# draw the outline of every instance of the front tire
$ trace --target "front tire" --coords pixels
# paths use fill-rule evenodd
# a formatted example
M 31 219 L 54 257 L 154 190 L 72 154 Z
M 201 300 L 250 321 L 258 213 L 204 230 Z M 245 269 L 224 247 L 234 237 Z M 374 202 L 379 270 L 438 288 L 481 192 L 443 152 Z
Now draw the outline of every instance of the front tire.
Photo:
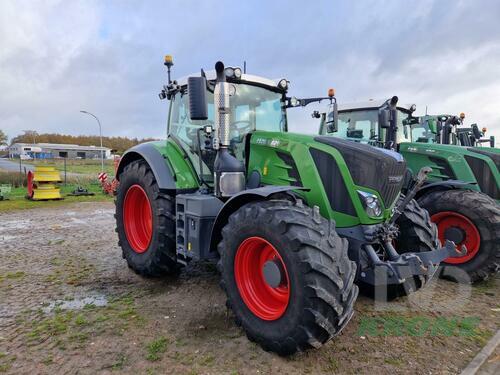
M 449 190 L 445 191 L 436 191 L 425 195 L 419 199 L 420 204 L 429 211 L 432 220 L 437 224 L 440 242 L 444 243 L 445 239 L 453 240 L 459 247 L 465 245 L 468 253 L 462 257 L 446 259 L 442 264 L 441 277 L 454 281 L 466 283 L 473 283 L 488 279 L 500 270 L 500 248 L 499 244 L 500 232 L 500 207 L 497 202 L 485 194 L 474 191 L 464 190 Z
M 221 284 L 227 296 L 227 304 L 234 312 L 236 323 L 242 326 L 250 340 L 255 341 L 266 350 L 276 352 L 281 355 L 289 355 L 302 350 L 320 347 L 343 329 L 353 315 L 353 307 L 359 291 L 354 283 L 356 264 L 348 259 L 346 240 L 339 237 L 335 231 L 334 223 L 325 219 L 300 201 L 296 203 L 286 200 L 271 200 L 248 203 L 233 213 L 222 231 L 223 238 L 218 247 L 220 256 L 219 269 L 222 275 Z M 266 272 L 267 265 L 275 273 L 270 278 Z
M 436 250 L 439 246 L 438 234 L 436 225 L 432 222 L 428 211 L 421 207 L 416 200 L 412 199 L 396 222 L 399 229 L 399 234 L 396 240 L 396 249 L 399 253 L 410 252 L 424 252 Z M 392 299 L 403 296 L 406 296 L 422 288 L 429 280 L 429 276 L 425 275 L 419 275 L 405 281 L 405 283 L 393 287 L 388 295 Z M 403 195 L 400 200 L 404 199 Z
M 175 227 L 174 202 L 172 197 L 161 192 L 151 169 L 145 161 L 139 160 L 127 165 L 120 176 L 120 182 L 116 199 L 116 215 L 117 231 L 121 248 L 129 267 L 142 276 L 158 276 L 177 273 L 178 267 L 176 262 L 175 241 Z

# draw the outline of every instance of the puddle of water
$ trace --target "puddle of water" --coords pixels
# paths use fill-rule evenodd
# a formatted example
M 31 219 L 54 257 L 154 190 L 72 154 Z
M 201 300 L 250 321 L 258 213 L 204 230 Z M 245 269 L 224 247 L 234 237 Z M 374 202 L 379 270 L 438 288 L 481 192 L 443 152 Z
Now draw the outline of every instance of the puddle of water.
M 2 226 L 0 228 L 0 232 L 15 230 L 20 230 L 30 228 L 30 220 L 21 219 L 21 220 L 6 221 L 2 222 Z
M 76 298 L 72 300 L 58 300 L 50 302 L 48 306 L 47 306 L 42 309 L 45 313 L 49 313 L 57 308 L 63 310 L 78 310 L 82 309 L 87 305 L 92 305 L 98 307 L 102 307 L 108 305 L 108 298 L 104 295 L 94 295 L 92 296 L 88 296 L 81 298 Z
M 4 241 L 8 241 L 16 238 L 19 236 L 11 235 L 0 235 L 0 240 Z

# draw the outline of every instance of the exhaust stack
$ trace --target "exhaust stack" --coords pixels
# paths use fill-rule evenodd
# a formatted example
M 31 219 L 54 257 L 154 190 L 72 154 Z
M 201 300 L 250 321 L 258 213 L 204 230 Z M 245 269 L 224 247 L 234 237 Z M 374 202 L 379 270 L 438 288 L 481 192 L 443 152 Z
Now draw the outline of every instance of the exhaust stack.
M 229 153 L 230 139 L 231 109 L 230 104 L 229 83 L 226 82 L 226 78 L 224 72 L 224 64 L 219 61 L 215 66 L 217 77 L 214 93 L 215 114 L 214 119 L 215 126 L 214 149 L 218 150 L 214 165 L 215 194 L 219 197 L 229 197 L 245 189 L 245 168 L 242 162 Z

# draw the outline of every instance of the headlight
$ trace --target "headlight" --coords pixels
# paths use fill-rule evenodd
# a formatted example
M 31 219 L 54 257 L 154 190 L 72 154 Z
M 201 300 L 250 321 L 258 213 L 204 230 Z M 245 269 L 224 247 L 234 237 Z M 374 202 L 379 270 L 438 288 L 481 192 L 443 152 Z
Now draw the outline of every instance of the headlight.
M 375 217 L 379 217 L 382 213 L 382 208 L 379 201 L 377 196 L 371 193 L 366 192 L 357 190 L 358 194 L 360 197 L 366 212 L 368 216 Z

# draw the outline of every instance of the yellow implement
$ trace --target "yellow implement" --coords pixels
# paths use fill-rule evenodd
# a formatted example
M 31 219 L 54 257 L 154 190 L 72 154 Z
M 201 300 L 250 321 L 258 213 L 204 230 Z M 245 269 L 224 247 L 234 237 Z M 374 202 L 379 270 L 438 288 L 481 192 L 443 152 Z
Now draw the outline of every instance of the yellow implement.
M 40 167 L 36 166 L 34 172 L 29 171 L 27 177 L 28 181 L 27 192 L 27 198 L 31 200 L 53 200 L 62 199 L 59 187 L 55 184 L 61 182 L 61 178 L 59 172 L 53 167 Z

